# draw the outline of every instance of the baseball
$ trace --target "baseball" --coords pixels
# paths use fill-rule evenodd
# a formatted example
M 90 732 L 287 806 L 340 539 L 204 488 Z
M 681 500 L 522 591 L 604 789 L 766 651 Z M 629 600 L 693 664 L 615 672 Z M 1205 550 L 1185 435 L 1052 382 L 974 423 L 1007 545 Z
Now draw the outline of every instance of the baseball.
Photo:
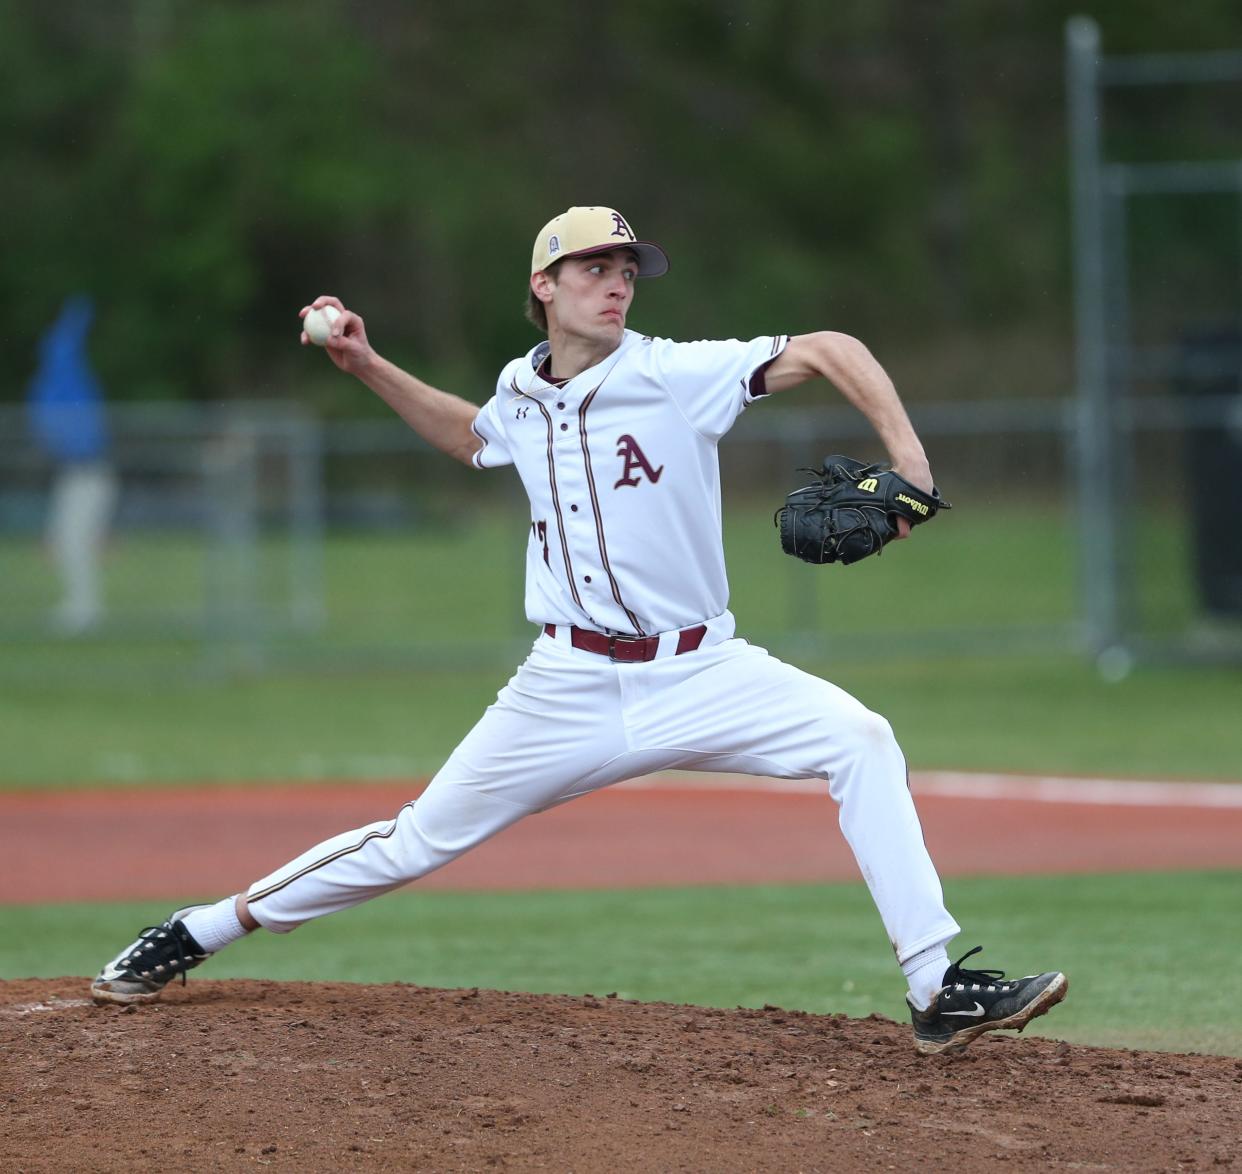
M 333 324 L 340 315 L 340 311 L 330 305 L 326 305 L 320 308 L 310 310 L 305 317 L 302 324 L 310 342 L 318 346 L 324 346 L 327 342 Z

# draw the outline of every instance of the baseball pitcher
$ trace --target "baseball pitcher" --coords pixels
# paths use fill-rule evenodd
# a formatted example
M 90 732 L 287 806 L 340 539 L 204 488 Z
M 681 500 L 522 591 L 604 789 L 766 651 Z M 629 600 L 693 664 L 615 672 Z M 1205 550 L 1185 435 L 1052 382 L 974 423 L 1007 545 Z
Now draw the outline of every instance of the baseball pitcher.
M 325 346 L 332 363 L 369 387 L 430 444 L 479 471 L 514 464 L 531 503 L 524 603 L 538 634 L 525 661 L 420 796 L 390 819 L 332 837 L 221 902 L 177 910 L 109 960 L 90 988 L 96 1002 L 145 1002 L 216 951 L 259 927 L 278 933 L 378 896 L 435 870 L 522 818 L 636 775 L 675 769 L 823 780 L 907 980 L 915 1047 L 926 1054 L 958 1049 L 986 1030 L 1022 1027 L 1065 997 L 1067 979 L 1057 971 L 1006 981 L 1000 971 L 967 969 L 946 953 L 959 928 L 946 907 L 908 786 L 905 761 L 888 723 L 838 687 L 782 662 L 734 634 L 722 547 L 717 444 L 745 409 L 814 378 L 827 379 L 867 418 L 887 451 L 891 467 L 831 457 L 821 476 L 824 494 L 792 496 L 781 519 L 782 545 L 807 561 L 855 561 L 903 537 L 942 506 L 924 450 L 885 371 L 858 340 L 833 332 L 680 343 L 626 328 L 638 279 L 665 275 L 669 261 L 660 246 L 637 238 L 626 218 L 608 207 L 572 207 L 546 224 L 535 237 L 526 314 L 547 339 L 505 366 L 483 408 L 431 386 L 384 359 L 371 347 L 363 318 L 329 295 L 302 309 L 336 308 Z

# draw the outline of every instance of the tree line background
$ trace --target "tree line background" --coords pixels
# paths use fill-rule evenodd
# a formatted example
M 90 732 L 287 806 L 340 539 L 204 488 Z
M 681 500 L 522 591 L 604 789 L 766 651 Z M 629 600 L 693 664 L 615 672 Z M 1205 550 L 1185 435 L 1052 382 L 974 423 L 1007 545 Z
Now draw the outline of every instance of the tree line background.
M 1073 349 L 1062 27 L 1080 5 L 1059 0 L 628 0 L 614 4 L 502 5 L 476 0 L 436 6 L 388 0 L 116 0 L 0 0 L 0 77 L 4 82 L 0 318 L 10 360 L 0 399 L 19 400 L 34 364 L 37 339 L 69 291 L 91 291 L 101 310 L 91 352 L 111 398 L 142 400 L 296 395 L 333 414 L 383 410 L 297 346 L 297 310 L 318 293 L 335 292 L 365 316 L 374 345 L 401 364 L 481 402 L 502 363 L 536 339 L 521 313 L 531 241 L 541 223 L 571 204 L 608 203 L 671 253 L 670 277 L 642 285 L 630 325 L 679 338 L 836 328 L 861 335 L 894 372 L 907 399 L 1065 393 Z M 1109 148 L 1133 158 L 1238 155 L 1237 95 L 1175 89 L 1137 96 L 1109 112 Z M 1199 0 L 1191 5 L 1094 0 L 1106 54 L 1242 48 L 1242 7 L 1233 0 Z

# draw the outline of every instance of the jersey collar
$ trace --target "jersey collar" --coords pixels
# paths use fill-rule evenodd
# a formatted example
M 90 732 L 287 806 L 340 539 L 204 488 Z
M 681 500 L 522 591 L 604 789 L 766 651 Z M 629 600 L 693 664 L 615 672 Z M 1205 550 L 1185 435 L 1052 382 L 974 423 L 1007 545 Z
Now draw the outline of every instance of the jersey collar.
M 581 381 L 586 381 L 590 384 L 598 383 L 603 375 L 618 361 L 621 355 L 644 336 L 627 328 L 617 348 L 598 363 L 575 376 L 559 388 L 556 384 L 547 382 L 538 372 L 551 351 L 546 339 L 528 352 L 521 366 L 517 379 L 518 386 L 524 393 L 534 395 L 558 392 L 577 385 Z

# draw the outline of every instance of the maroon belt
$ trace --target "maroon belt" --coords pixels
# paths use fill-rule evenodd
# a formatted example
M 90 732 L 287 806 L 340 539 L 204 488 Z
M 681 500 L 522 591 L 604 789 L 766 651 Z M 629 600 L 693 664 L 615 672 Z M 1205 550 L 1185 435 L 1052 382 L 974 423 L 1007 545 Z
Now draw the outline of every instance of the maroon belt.
M 614 662 L 646 662 L 655 659 L 659 647 L 660 635 L 641 637 L 629 637 L 621 635 L 610 635 L 574 626 L 570 630 L 570 640 L 573 647 L 608 657 Z M 698 649 L 707 633 L 707 625 L 701 624 L 680 631 L 674 656 Z M 554 639 L 558 628 L 553 624 L 545 624 L 544 633 Z

